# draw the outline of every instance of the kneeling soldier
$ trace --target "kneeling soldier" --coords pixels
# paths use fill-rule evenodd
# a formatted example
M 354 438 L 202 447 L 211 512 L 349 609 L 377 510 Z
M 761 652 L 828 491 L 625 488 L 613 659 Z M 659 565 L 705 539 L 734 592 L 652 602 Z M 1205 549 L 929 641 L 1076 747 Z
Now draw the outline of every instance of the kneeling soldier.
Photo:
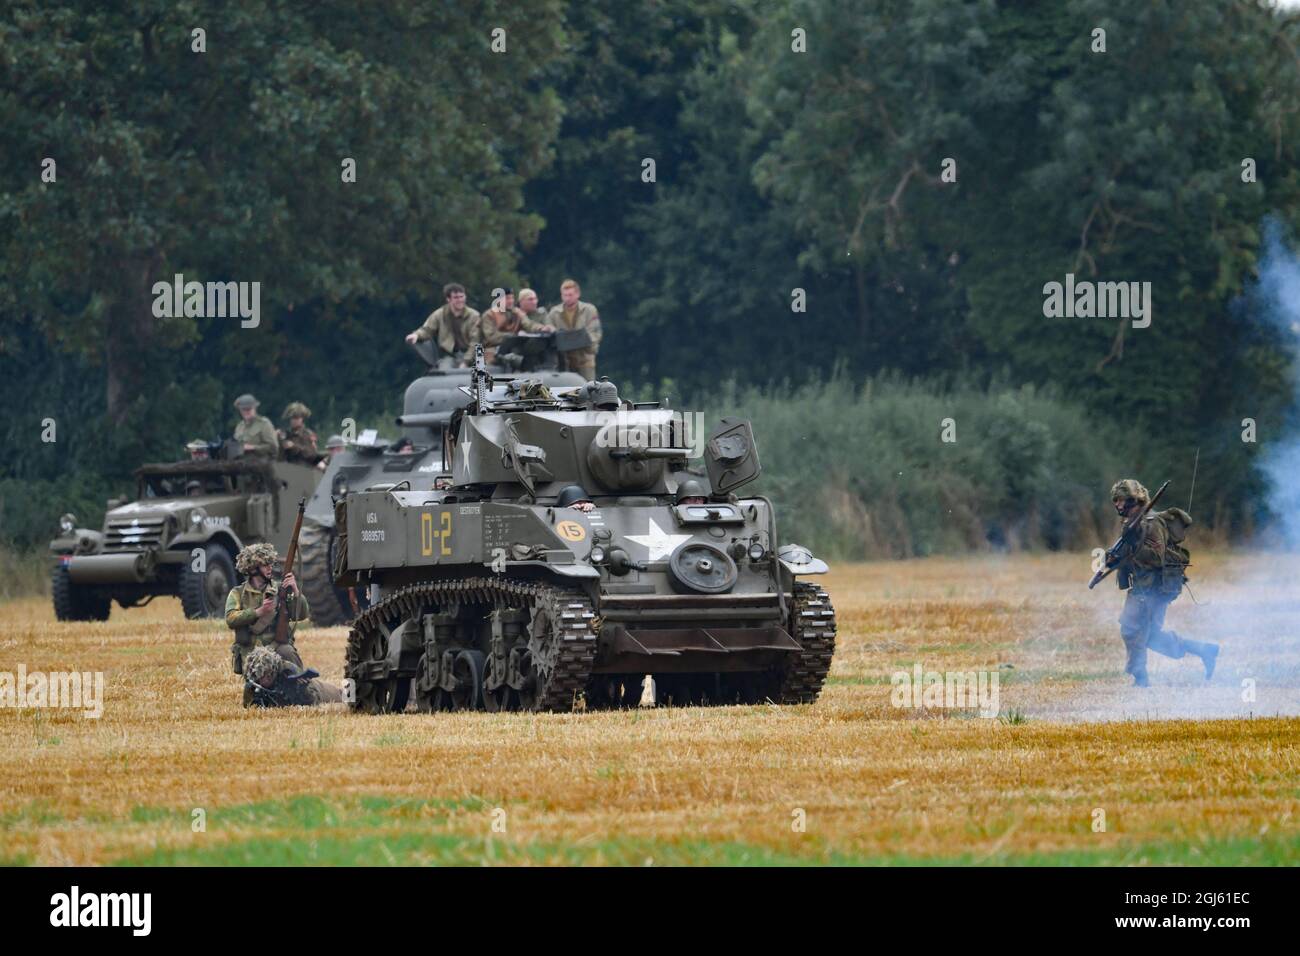
M 226 604 L 226 624 L 236 633 L 231 646 L 233 669 L 236 674 L 243 673 L 244 660 L 256 645 L 270 646 L 274 652 L 301 670 L 303 663 L 293 643 L 293 623 L 288 624 L 284 643 L 275 642 L 276 590 L 273 567 L 278 557 L 272 544 L 263 542 L 244 547 L 235 558 L 236 570 L 245 577 L 244 583 L 230 591 Z M 282 581 L 285 592 L 283 611 L 291 622 L 305 620 L 309 613 L 308 601 L 296 588 L 296 582 L 291 571 L 287 570 Z

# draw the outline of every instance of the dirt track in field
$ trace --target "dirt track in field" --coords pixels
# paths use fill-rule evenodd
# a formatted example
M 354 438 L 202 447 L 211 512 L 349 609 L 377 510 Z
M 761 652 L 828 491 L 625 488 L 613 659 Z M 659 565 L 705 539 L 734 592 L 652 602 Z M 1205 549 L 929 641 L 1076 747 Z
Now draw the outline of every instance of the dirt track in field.
M 1086 556 L 912 561 L 839 567 L 825 581 L 839 612 L 839 645 L 827 689 L 815 706 L 666 709 L 562 715 L 353 715 L 343 710 L 244 711 L 228 661 L 228 631 L 217 622 L 185 622 L 175 600 L 114 614 L 104 624 L 57 624 L 46 601 L 30 599 L 0 605 L 0 671 L 103 671 L 106 683 L 103 716 L 93 721 L 74 711 L 0 708 L 0 861 L 43 863 L 176 862 L 781 862 L 808 861 L 1295 862 L 1300 854 L 1300 595 L 1296 559 L 1246 556 L 1208 558 L 1194 567 L 1197 606 L 1185 595 L 1171 608 L 1168 625 L 1190 637 L 1221 640 L 1224 649 L 1214 682 L 1206 686 L 1197 660 L 1153 658 L 1150 690 L 1128 688 L 1115 620 L 1122 599 L 1110 582 L 1090 594 Z M 997 717 L 982 720 L 971 708 L 895 707 L 891 675 L 927 671 L 997 674 Z M 341 678 L 345 629 L 304 629 L 297 642 L 307 661 L 333 680 Z M 212 825 L 195 833 L 196 808 Z

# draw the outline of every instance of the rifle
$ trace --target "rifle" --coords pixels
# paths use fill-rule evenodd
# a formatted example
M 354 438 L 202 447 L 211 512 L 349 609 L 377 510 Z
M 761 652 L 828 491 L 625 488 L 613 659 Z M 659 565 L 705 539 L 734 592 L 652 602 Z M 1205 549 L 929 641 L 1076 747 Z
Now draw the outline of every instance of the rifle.
M 473 414 L 483 414 L 487 409 L 487 394 L 492 387 L 492 377 L 486 366 L 483 346 L 478 342 L 475 346 L 474 364 L 471 375 L 471 386 L 473 393 L 474 405 Z
M 1140 525 L 1142 520 L 1150 511 L 1171 482 L 1167 480 L 1142 508 L 1126 521 L 1116 542 L 1106 551 L 1104 568 L 1096 572 L 1088 584 L 1090 590 L 1103 580 L 1124 560 L 1136 549 L 1141 532 Z
M 284 606 L 285 596 L 285 589 L 283 585 L 283 578 L 286 573 L 292 573 L 298 547 L 298 543 L 305 510 L 305 496 L 299 502 L 296 519 L 281 573 L 280 583 L 276 591 L 276 614 L 275 643 L 284 643 L 288 636 L 288 615 Z

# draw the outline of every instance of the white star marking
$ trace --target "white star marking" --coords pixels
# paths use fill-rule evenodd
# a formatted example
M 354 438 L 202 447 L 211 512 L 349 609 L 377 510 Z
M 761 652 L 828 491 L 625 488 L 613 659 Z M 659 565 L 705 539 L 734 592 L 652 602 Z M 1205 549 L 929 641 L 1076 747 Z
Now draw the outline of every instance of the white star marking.
M 462 472 L 467 477 L 469 472 L 470 450 L 471 443 L 469 439 L 469 434 L 467 429 L 465 440 L 460 445 L 460 449 L 462 453 Z
M 668 556 L 681 544 L 689 540 L 693 536 L 686 534 L 668 534 L 651 518 L 649 522 L 648 534 L 642 535 L 626 535 L 625 537 L 646 547 L 649 553 L 647 560 L 652 562 L 660 560 Z

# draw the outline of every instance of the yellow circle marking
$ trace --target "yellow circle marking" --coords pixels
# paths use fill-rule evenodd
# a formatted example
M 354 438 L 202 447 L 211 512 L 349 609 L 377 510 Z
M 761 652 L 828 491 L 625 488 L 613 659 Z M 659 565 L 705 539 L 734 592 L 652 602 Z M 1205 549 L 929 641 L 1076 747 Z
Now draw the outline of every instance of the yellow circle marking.
M 557 531 L 561 537 L 569 541 L 580 541 L 586 538 L 586 530 L 583 525 L 575 521 L 566 520 L 557 523 Z

